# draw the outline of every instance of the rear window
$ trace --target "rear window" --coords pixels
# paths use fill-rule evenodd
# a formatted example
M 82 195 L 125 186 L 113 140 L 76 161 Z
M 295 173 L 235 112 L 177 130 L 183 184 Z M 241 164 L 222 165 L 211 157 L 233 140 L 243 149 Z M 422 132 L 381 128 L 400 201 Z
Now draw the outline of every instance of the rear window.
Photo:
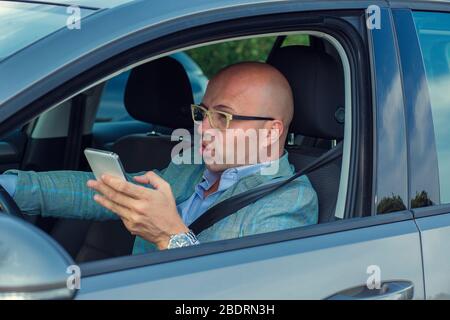
M 67 10 L 68 7 L 55 5 L 22 2 L 0 1 L 0 61 L 4 59 L 25 47 L 67 25 L 68 20 L 73 13 Z M 86 9 L 80 9 L 80 17 L 82 18 L 95 11 Z
M 422 12 L 414 12 L 414 18 L 422 52 L 429 89 L 438 160 L 439 179 L 440 187 L 440 197 L 441 203 L 450 203 L 450 94 L 449 90 L 450 86 L 450 13 Z

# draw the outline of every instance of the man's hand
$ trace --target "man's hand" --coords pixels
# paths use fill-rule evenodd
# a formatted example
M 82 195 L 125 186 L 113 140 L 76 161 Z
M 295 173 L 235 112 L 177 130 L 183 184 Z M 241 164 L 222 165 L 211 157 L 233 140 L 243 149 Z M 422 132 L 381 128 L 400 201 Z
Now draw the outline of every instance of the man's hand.
M 110 175 L 103 175 L 101 181 L 91 180 L 87 181 L 87 186 L 96 190 L 103 195 L 96 194 L 93 199 L 99 204 L 117 214 L 122 220 L 127 229 L 134 235 L 137 235 L 157 245 L 159 249 L 166 249 L 171 235 L 189 231 L 178 214 L 174 197 L 169 184 L 153 172 L 150 171 L 141 176 L 134 177 L 135 181 L 152 185 L 154 189 L 146 188 L 120 179 Z

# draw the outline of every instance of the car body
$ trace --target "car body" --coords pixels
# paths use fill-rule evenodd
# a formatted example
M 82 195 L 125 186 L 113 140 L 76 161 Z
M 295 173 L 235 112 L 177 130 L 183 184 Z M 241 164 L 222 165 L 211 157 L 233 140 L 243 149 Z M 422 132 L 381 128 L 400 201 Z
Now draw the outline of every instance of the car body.
M 445 202 L 447 191 L 441 185 L 444 172 L 439 171 L 441 140 L 435 138 L 432 104 L 429 91 L 428 60 L 423 59 L 420 37 L 430 34 L 430 28 L 418 33 L 419 19 L 426 27 L 427 14 L 440 14 L 440 35 L 449 34 L 450 3 L 445 1 L 244 1 L 240 0 L 150 1 L 74 1 L 53 2 L 83 5 L 87 13 L 78 32 L 62 28 L 15 52 L 0 62 L 0 131 L 6 135 L 1 146 L 0 162 L 5 169 L 19 165 L 25 143 L 23 133 L 15 130 L 52 106 L 142 60 L 208 42 L 257 34 L 303 30 L 311 31 L 337 42 L 341 49 L 346 77 L 346 132 L 340 189 L 336 213 L 337 221 L 295 229 L 203 244 L 194 247 L 163 251 L 146 255 L 115 258 L 81 264 L 81 286 L 76 295 L 77 299 L 324 299 L 328 298 L 341 299 L 450 299 L 450 205 Z M 148 125 L 103 124 L 92 132 L 104 146 L 109 140 L 140 130 L 152 130 Z M 380 29 L 365 22 L 367 15 L 378 12 L 381 23 Z M 369 287 L 377 278 L 388 285 L 387 291 Z M 420 192 L 426 199 L 417 204 Z M 448 91 L 441 96 L 448 102 Z M 383 212 L 382 206 L 395 207 Z M 117 135 L 105 134 L 113 130 Z

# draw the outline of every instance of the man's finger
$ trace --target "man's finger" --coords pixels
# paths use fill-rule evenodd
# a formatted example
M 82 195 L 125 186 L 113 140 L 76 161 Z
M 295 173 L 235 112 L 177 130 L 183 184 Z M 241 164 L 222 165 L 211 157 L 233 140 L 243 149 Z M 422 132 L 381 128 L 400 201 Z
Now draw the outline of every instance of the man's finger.
M 167 189 L 167 187 L 170 187 L 168 183 L 162 178 L 152 171 L 150 171 L 145 174 L 146 175 L 135 177 L 138 182 L 150 184 L 156 189 Z
M 149 184 L 147 183 L 149 183 L 148 180 L 145 175 L 140 175 L 142 176 L 134 176 L 133 179 L 138 182 L 141 183 Z
M 120 205 L 98 194 L 97 194 L 95 195 L 94 196 L 94 200 L 101 205 L 107 209 L 113 212 L 119 216 L 121 218 L 127 221 L 128 221 L 131 214 L 131 211 L 127 208 Z
M 119 178 L 106 174 L 101 177 L 101 181 L 108 186 L 117 191 L 125 194 L 136 199 L 141 199 L 145 197 L 151 190 L 142 186 L 136 185 L 127 181 L 124 181 Z
M 87 185 L 103 195 L 110 200 L 124 207 L 131 208 L 136 205 L 137 200 L 129 196 L 115 190 L 104 183 L 100 181 L 90 180 Z

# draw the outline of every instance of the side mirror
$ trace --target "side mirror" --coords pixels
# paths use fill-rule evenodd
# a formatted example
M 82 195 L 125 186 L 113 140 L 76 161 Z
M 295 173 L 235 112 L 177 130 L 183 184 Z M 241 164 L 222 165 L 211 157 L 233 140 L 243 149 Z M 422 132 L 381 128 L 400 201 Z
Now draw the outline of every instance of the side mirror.
M 0 300 L 7 299 L 72 299 L 76 293 L 76 286 L 70 284 L 71 275 L 68 271 L 74 263 L 70 256 L 51 238 L 41 230 L 17 218 L 0 213 Z

